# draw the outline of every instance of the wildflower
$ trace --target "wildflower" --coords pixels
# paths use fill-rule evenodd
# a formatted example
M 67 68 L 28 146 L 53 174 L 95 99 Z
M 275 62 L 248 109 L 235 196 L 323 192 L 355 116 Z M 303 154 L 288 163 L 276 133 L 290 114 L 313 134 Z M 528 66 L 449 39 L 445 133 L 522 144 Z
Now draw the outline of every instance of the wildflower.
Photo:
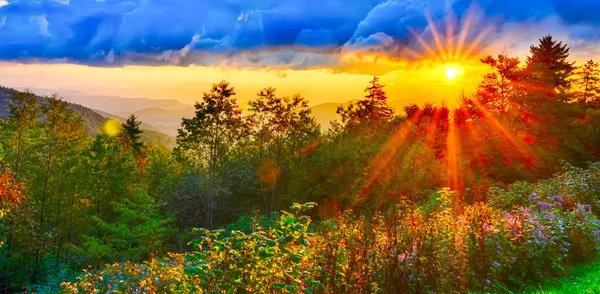
M 500 264 L 498 262 L 494 261 L 492 265 L 497 268 L 498 267 L 500 267 Z
M 536 192 L 532 193 L 528 198 L 528 200 L 531 202 L 533 202 L 537 200 L 538 196 Z
M 491 281 L 488 279 L 486 279 L 486 284 L 489 285 L 491 284 Z
M 537 203 L 540 208 L 543 209 L 548 209 L 552 208 L 553 205 L 550 203 L 542 201 L 538 201 Z
M 411 282 L 414 278 L 414 275 L 412 274 L 409 275 L 409 279 Z
M 563 205 L 564 201 L 563 197 L 559 195 L 556 195 L 552 197 L 553 202 L 554 200 L 554 205 L 559 207 Z
M 591 214 L 591 206 L 589 205 L 583 205 L 578 203 L 577 206 L 577 210 L 580 214 L 584 215 L 588 215 Z

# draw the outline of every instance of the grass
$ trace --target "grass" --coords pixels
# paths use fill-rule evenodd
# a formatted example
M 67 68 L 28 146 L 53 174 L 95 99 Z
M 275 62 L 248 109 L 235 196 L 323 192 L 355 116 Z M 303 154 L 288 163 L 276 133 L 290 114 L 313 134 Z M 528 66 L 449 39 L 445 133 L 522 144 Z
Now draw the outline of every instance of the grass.
M 530 293 L 545 294 L 600 294 L 600 262 L 593 263 L 595 264 L 579 266 L 572 269 L 570 275 L 564 278 L 550 282 L 540 286 L 536 289 L 532 289 Z

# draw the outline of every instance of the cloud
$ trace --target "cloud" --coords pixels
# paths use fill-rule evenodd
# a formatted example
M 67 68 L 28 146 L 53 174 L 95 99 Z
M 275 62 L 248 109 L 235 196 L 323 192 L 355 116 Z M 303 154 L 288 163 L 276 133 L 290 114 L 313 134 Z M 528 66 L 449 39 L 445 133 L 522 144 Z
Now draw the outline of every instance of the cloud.
M 60 0 L 48 1 L 26 0 L 0 0 L 0 60 L 27 62 L 64 60 L 68 62 L 100 66 L 118 66 L 126 64 L 223 65 L 233 66 L 307 68 L 340 64 L 340 54 L 351 52 L 374 53 L 400 59 L 404 47 L 415 47 L 415 34 L 431 40 L 432 29 L 423 15 L 428 12 L 439 28 L 444 30 L 445 18 L 455 13 L 457 22 L 463 21 L 472 7 L 471 0 L 306 0 L 302 1 L 290 0 L 271 1 L 249 0 L 194 1 L 180 0 Z M 595 0 L 570 1 L 566 0 L 509 0 L 503 1 L 479 0 L 480 15 L 497 20 L 492 35 L 507 41 L 506 51 L 520 46 L 517 42 L 532 43 L 546 33 L 556 33 L 574 42 L 574 47 L 591 53 L 593 45 L 597 43 L 600 18 L 594 13 L 600 9 L 600 3 Z

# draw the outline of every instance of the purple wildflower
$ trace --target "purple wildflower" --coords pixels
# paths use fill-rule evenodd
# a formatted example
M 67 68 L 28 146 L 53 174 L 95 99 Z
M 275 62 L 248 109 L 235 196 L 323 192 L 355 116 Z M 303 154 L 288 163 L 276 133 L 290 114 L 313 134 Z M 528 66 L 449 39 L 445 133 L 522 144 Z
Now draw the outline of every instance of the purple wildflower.
M 543 209 L 551 209 L 553 205 L 550 203 L 542 201 L 538 201 L 537 203 L 540 208 Z
M 553 202 L 554 200 L 554 205 L 559 207 L 563 205 L 564 204 L 564 200 L 562 196 L 558 195 L 556 195 L 552 197 Z
M 528 198 L 529 201 L 533 202 L 537 200 L 538 196 L 536 192 L 535 192 L 531 194 Z
M 494 261 L 492 265 L 497 268 L 498 267 L 500 267 L 500 264 L 498 262 Z

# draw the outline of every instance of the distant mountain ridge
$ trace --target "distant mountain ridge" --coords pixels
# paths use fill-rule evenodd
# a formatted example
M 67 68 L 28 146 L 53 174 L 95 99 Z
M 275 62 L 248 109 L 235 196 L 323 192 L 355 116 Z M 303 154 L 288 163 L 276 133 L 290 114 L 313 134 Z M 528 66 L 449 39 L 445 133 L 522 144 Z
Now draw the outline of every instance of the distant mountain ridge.
M 190 104 L 185 104 L 173 99 L 126 98 L 115 96 L 111 96 L 89 95 L 82 92 L 70 90 L 59 90 L 57 93 L 67 101 L 75 104 L 79 104 L 89 108 L 105 117 L 110 117 L 122 121 L 127 117 L 132 114 L 136 115 L 143 123 L 143 128 L 149 130 L 160 132 L 175 137 L 180 126 L 182 118 L 189 118 L 194 116 L 195 112 L 194 106 Z M 339 115 L 336 113 L 338 106 L 346 106 L 350 103 L 356 103 L 359 99 L 343 102 L 345 103 L 328 102 L 315 105 L 310 108 L 314 117 L 323 130 L 327 130 L 332 121 L 339 119 Z M 428 101 L 417 101 L 409 99 L 395 99 L 388 102 L 391 108 L 398 114 L 402 114 L 404 106 L 414 103 L 423 103 Z M 32 88 L 32 92 L 39 94 L 49 95 L 58 91 L 54 90 Z
M 89 108 L 75 103 L 67 102 L 72 110 L 81 117 L 85 128 L 92 137 L 102 132 L 102 125 L 107 118 L 113 118 L 123 122 L 126 119 L 113 116 L 114 115 L 102 115 L 108 113 L 100 113 Z M 142 124 L 141 127 L 144 132 L 141 139 L 146 142 L 156 142 L 160 141 L 170 147 L 174 146 L 175 142 L 174 138 L 157 130 L 146 124 Z M 14 91 L 19 91 L 14 89 L 0 86 L 0 117 L 4 118 L 9 115 L 9 104 L 13 97 Z M 38 95 L 38 101 L 42 101 L 48 97 Z
M 62 89 L 58 90 L 38 88 L 27 88 L 27 90 L 42 96 L 49 96 L 56 93 L 66 101 L 71 103 L 83 105 L 89 108 L 111 113 L 116 112 L 132 112 L 142 110 L 146 108 L 159 108 L 167 110 L 176 110 L 193 108 L 193 105 L 185 104 L 173 99 L 161 99 L 139 98 L 127 98 L 116 96 L 92 95 L 84 93 L 79 91 Z M 24 87 L 19 90 L 26 90 Z

